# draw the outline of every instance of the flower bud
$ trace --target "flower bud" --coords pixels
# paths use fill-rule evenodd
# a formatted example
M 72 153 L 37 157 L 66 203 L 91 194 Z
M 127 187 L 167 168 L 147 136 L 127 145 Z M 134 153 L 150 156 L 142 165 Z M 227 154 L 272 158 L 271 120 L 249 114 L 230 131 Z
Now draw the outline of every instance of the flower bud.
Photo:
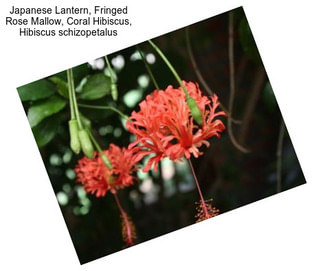
M 104 164 L 110 169 L 112 169 L 112 167 L 111 163 L 109 159 L 106 155 L 102 153 L 101 156 L 101 158 Z
M 118 97 L 118 91 L 116 83 L 112 83 L 111 86 L 111 94 L 114 101 L 117 101 Z
M 78 134 L 78 125 L 77 120 L 73 119 L 71 120 L 70 120 L 68 124 L 69 124 L 70 142 L 70 147 L 72 151 L 76 154 L 79 154 L 81 149 L 81 146 Z
M 94 151 L 92 143 L 88 134 L 86 130 L 84 129 L 81 130 L 80 129 L 78 134 L 81 145 L 82 150 L 85 155 L 89 158 L 92 159 L 94 155 Z
M 202 116 L 201 112 L 196 103 L 196 102 L 192 97 L 188 97 L 186 101 L 189 108 L 191 112 L 193 118 L 197 124 L 202 125 Z

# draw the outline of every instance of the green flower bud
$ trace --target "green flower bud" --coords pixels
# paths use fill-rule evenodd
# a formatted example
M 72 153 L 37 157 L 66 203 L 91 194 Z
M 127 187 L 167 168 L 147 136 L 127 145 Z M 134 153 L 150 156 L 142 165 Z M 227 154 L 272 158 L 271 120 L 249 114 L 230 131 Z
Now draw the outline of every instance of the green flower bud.
M 105 154 L 101 154 L 101 158 L 105 165 L 110 169 L 112 169 L 112 167 L 111 163 L 109 159 Z
M 78 134 L 81 145 L 82 150 L 83 152 L 88 158 L 93 159 L 94 153 L 94 149 L 92 143 L 88 134 L 86 130 L 84 129 L 81 130 L 80 129 Z
M 118 91 L 116 83 L 112 83 L 111 86 L 111 94 L 114 101 L 117 101 L 118 97 Z
M 196 123 L 200 125 L 200 127 L 203 123 L 202 122 L 202 115 L 200 110 L 197 105 L 195 100 L 191 97 L 188 97 L 186 101 L 188 106 L 189 106 L 192 116 Z
M 73 152 L 77 154 L 79 154 L 81 149 L 81 146 L 78 134 L 78 125 L 77 120 L 73 119 L 74 120 L 70 120 L 68 124 L 69 124 L 70 142 L 70 147 Z

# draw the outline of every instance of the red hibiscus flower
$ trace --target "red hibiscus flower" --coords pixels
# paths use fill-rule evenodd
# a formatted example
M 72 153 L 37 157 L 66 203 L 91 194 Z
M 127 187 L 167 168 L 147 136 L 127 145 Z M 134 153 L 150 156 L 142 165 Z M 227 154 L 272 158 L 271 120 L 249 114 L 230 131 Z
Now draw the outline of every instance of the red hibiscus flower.
M 79 160 L 75 168 L 75 170 L 77 177 L 77 182 L 81 183 L 87 193 L 96 194 L 96 197 L 101 197 L 106 195 L 107 191 L 114 193 L 116 193 L 116 190 L 133 184 L 134 177 L 131 174 L 137 170 L 135 166 L 136 162 L 132 151 L 127 148 L 120 148 L 114 144 L 110 144 L 109 149 L 102 152 L 109 158 L 112 165 L 112 169 L 110 169 L 105 165 L 98 152 L 95 152 L 94 157 L 92 160 L 86 157 Z
M 220 137 L 220 133 L 225 129 L 223 122 L 216 117 L 226 115 L 224 111 L 215 112 L 219 104 L 217 96 L 215 94 L 210 98 L 203 96 L 197 83 L 188 82 L 182 81 L 187 89 L 190 96 L 194 99 L 202 114 L 202 127 L 195 124 L 189 108 L 186 102 L 184 91 L 180 88 L 176 88 L 169 86 L 164 90 L 156 90 L 141 103 L 139 112 L 132 112 L 130 119 L 127 123 L 127 129 L 136 136 L 136 140 L 128 146 L 137 152 L 136 157 L 136 162 L 148 155 L 153 154 L 154 156 L 150 157 L 143 171 L 147 171 L 153 166 L 156 172 L 158 163 L 163 157 L 168 157 L 174 161 L 180 160 L 184 157 L 189 159 L 191 154 L 196 158 L 203 154 L 199 149 L 202 145 L 209 146 L 208 138 L 215 137 Z

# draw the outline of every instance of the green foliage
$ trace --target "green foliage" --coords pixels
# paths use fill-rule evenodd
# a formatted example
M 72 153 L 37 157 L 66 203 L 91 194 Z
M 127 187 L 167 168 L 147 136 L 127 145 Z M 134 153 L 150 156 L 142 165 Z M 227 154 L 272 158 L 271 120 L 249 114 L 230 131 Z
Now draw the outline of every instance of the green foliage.
M 55 76 L 53 76 L 48 79 L 55 84 L 57 88 L 58 93 L 62 96 L 66 98 L 70 97 L 69 96 L 68 91 L 68 86 L 67 82 L 60 78 L 61 77 Z
M 35 101 L 41 99 L 46 98 L 52 95 L 55 91 L 54 85 L 49 82 L 46 80 L 42 79 L 23 86 L 17 88 L 20 98 L 23 102 L 28 101 Z
M 36 141 L 39 148 L 40 148 L 44 146 L 50 142 L 55 136 L 57 132 L 61 122 L 61 115 L 56 114 L 42 122 L 38 125 L 33 128 L 32 130 Z
M 111 85 L 111 79 L 107 77 L 104 73 L 100 73 L 92 75 L 91 75 L 87 77 L 87 82 L 83 85 L 80 96 L 81 99 L 89 100 L 93 100 L 101 98 L 110 93 Z
M 57 96 L 53 96 L 48 99 L 47 100 L 36 103 L 29 107 L 27 116 L 31 127 L 33 128 L 34 127 L 38 124 L 44 119 L 58 112 L 63 109 L 66 105 L 67 102 L 63 99 Z
M 261 59 L 255 42 L 250 28 L 247 20 L 244 16 L 240 23 L 239 28 L 240 43 L 245 53 L 250 59 L 259 64 L 261 64 Z

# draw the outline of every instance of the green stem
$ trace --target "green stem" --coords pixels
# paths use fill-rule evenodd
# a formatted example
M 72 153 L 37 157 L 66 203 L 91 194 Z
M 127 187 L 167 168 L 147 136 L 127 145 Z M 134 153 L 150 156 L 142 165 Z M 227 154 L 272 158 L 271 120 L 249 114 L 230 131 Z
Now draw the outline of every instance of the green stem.
M 72 68 L 67 70 L 68 80 L 69 87 L 71 91 L 72 100 L 74 107 L 74 109 L 75 117 L 78 123 L 80 129 L 83 129 L 83 126 L 80 117 L 78 109 L 77 101 L 76 97 L 74 84 L 73 73 Z
M 158 46 L 154 44 L 151 40 L 147 40 L 164 61 L 173 74 L 176 79 L 183 90 L 185 94 L 186 102 L 189 108 L 193 118 L 195 120 L 197 124 L 201 126 L 203 125 L 202 114 L 194 99 L 189 95 L 188 91 L 182 81 L 178 74 L 167 58 L 158 47 Z
M 140 45 L 136 45 L 137 49 L 140 54 L 143 61 L 145 65 L 145 67 L 154 85 L 156 89 L 160 89 L 158 84 L 157 83 L 157 82 L 149 66 L 149 65 L 146 60 L 139 46 Z
M 113 84 L 117 83 L 115 81 L 115 79 L 113 75 L 113 70 L 111 66 L 107 56 L 103 57 L 105 58 L 105 61 L 107 65 L 108 70 L 109 70 L 111 81 L 112 85 Z
M 155 43 L 154 43 L 150 40 L 147 41 L 150 43 L 150 44 L 160 56 L 164 61 L 168 67 L 171 71 L 178 82 L 179 84 L 182 88 L 185 94 L 187 100 L 190 96 L 186 88 L 178 74 L 172 65 L 167 58 Z
M 92 133 L 88 128 L 87 130 L 89 135 L 95 147 L 100 154 L 103 154 L 103 151 L 101 147 L 95 138 Z
M 74 106 L 72 90 L 71 81 L 69 70 L 65 71 L 67 72 L 68 86 L 68 90 L 69 100 L 70 108 L 71 120 L 74 120 L 75 119 L 75 115 Z
M 118 98 L 118 91 L 116 81 L 114 77 L 114 74 L 109 61 L 107 56 L 105 56 L 105 60 L 107 65 L 107 69 L 108 68 L 111 80 L 111 95 L 114 101 L 116 101 Z
M 85 108 L 95 109 L 104 110 L 109 110 L 113 111 L 117 113 L 123 118 L 127 120 L 129 120 L 129 117 L 114 107 L 112 106 L 108 106 L 92 105 L 82 104 L 78 104 L 78 106 Z
M 111 171 L 112 167 L 111 163 L 107 155 L 104 154 L 102 149 L 101 147 L 93 135 L 91 131 L 87 128 L 87 131 L 95 147 L 99 153 L 105 165 L 106 165 Z

